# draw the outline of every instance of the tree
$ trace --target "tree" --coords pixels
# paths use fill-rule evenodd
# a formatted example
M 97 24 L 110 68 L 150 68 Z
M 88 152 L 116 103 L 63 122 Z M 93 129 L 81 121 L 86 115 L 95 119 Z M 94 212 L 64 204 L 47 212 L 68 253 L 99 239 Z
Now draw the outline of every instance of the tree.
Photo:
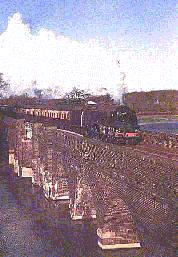
M 3 98 L 4 97 L 4 93 L 6 93 L 8 91 L 9 87 L 9 83 L 8 82 L 4 80 L 3 75 L 3 73 L 0 73 L 0 98 Z
M 172 113 L 174 113 L 176 111 L 176 107 L 173 101 L 169 100 L 170 101 L 167 101 L 166 105 L 168 106 L 166 106 L 168 111 Z
M 113 101 L 113 99 L 110 93 L 106 93 L 105 97 L 106 97 L 107 100 L 112 101 Z
M 35 88 L 34 91 L 35 96 L 40 99 L 43 97 L 43 93 L 44 94 L 42 89 Z
M 65 99 L 66 99 L 73 102 L 82 102 L 80 101 L 84 100 L 90 96 L 90 94 L 85 92 L 84 90 L 81 90 L 75 87 L 74 87 L 70 93 L 66 94 Z

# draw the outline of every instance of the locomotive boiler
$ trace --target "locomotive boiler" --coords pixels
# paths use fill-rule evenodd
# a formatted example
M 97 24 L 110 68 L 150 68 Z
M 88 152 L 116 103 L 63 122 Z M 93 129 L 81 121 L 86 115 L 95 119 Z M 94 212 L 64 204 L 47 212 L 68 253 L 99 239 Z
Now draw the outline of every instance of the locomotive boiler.
M 85 119 L 87 120 L 87 124 L 85 124 L 86 128 L 86 134 L 88 137 L 95 138 L 109 142 L 113 143 L 122 144 L 138 144 L 141 140 L 141 133 L 138 125 L 136 113 L 128 107 L 124 105 L 121 105 L 116 108 L 112 111 L 108 113 L 107 112 L 99 113 L 90 113 L 90 115 L 85 114 Z M 92 116 L 93 118 L 90 117 Z

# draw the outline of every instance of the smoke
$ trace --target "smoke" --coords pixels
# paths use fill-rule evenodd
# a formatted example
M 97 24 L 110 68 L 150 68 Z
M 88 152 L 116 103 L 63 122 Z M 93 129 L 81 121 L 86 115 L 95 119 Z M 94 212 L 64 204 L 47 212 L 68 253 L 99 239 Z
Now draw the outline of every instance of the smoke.
M 55 35 L 52 31 L 42 28 L 36 33 L 32 33 L 28 25 L 23 23 L 22 18 L 20 13 L 16 13 L 11 17 L 9 19 L 7 29 L 0 36 L 0 72 L 3 72 L 5 77 L 10 81 L 11 88 L 9 94 L 21 94 L 26 92 L 30 94 L 34 91 L 34 84 L 38 89 L 42 89 L 47 92 L 50 91 L 53 96 L 58 97 L 63 95 L 67 92 L 71 91 L 73 87 L 79 88 L 91 93 L 96 94 L 109 93 L 117 99 L 120 98 L 121 92 L 118 85 L 120 80 L 120 73 L 119 68 L 116 62 L 116 58 L 109 49 L 106 48 L 101 45 L 95 40 L 91 40 L 86 43 L 81 43 L 61 35 Z
M 145 91 L 167 89 L 177 89 L 177 79 L 178 81 L 177 64 L 178 55 L 177 46 L 177 37 L 168 38 L 167 41 L 161 41 L 162 45 L 151 46 L 147 46 L 143 40 L 143 47 L 135 48 L 136 43 L 130 38 L 130 47 L 126 47 L 128 42 L 121 44 L 115 41 L 110 41 L 110 47 L 106 47 L 96 40 L 92 39 L 86 43 L 82 43 L 71 39 L 60 34 L 58 35 L 49 30 L 42 28 L 33 34 L 28 24 L 24 24 L 20 13 L 15 13 L 8 21 L 8 25 L 6 30 L 0 34 L 0 70 L 4 75 L 4 79 L 8 80 L 10 84 L 9 95 L 27 93 L 33 96 L 35 88 L 43 91 L 43 96 L 60 97 L 71 91 L 74 87 L 85 90 L 87 92 L 95 94 L 104 94 L 109 93 L 116 99 L 120 99 L 124 88 L 118 85 L 121 85 L 120 71 L 126 72 L 126 83 L 129 88 L 129 92 L 134 91 Z M 116 61 L 119 56 L 122 69 L 121 71 Z

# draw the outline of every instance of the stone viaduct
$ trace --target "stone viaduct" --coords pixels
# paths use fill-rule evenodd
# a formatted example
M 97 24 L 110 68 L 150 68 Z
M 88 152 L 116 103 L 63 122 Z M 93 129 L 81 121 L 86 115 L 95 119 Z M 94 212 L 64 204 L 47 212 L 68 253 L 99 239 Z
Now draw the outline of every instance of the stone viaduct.
M 14 173 L 20 176 L 26 177 L 27 176 L 32 177 L 32 183 L 43 188 L 46 197 L 54 200 L 69 199 L 70 212 L 72 220 L 81 219 L 96 219 L 97 226 L 98 244 L 103 249 L 134 248 L 138 248 L 142 246 L 143 233 L 147 233 L 151 237 L 160 238 L 167 243 L 174 244 L 174 230 L 176 215 L 175 203 L 176 195 L 176 161 L 157 156 L 148 152 L 143 152 L 133 146 L 118 146 L 86 138 L 76 133 L 59 129 L 55 126 L 51 126 L 36 122 L 32 123 L 28 123 L 23 119 L 16 119 L 8 118 L 8 125 L 9 157 L 9 164 L 13 169 Z

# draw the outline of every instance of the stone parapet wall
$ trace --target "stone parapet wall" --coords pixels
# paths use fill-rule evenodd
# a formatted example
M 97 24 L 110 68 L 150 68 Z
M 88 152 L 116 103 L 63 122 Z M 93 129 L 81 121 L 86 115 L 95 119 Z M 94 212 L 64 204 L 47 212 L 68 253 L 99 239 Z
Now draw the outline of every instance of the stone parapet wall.
M 163 237 L 167 238 L 174 235 L 173 229 L 175 218 L 176 164 L 175 162 L 147 153 L 143 153 L 137 149 L 131 147 L 119 146 L 115 146 L 94 140 L 87 139 L 75 133 L 54 129 L 52 135 L 49 129 L 44 128 L 42 136 L 43 144 L 41 141 L 41 157 L 46 164 L 47 158 L 47 144 L 43 142 L 50 139 L 51 141 L 48 146 L 49 149 L 53 148 L 53 169 L 53 178 L 55 181 L 56 171 L 56 167 L 62 164 L 67 173 L 71 175 L 69 179 L 73 182 L 69 186 L 71 200 L 72 198 L 75 203 L 75 194 L 77 186 L 76 178 L 84 177 L 88 185 L 91 189 L 96 208 L 97 220 L 100 228 L 104 233 L 108 231 L 115 231 L 117 238 L 119 232 L 123 235 L 123 227 L 121 230 L 120 219 L 124 223 L 131 214 L 134 223 L 137 224 L 141 223 L 143 227 L 152 235 L 157 231 L 158 237 Z M 132 239 L 126 238 L 132 244 L 135 236 L 132 231 L 136 231 L 132 227 L 130 217 L 128 220 Z M 118 210 L 119 204 L 119 199 L 122 199 L 126 205 L 122 210 Z M 115 243 L 116 238 L 110 238 L 106 240 Z M 125 230 L 127 235 L 129 230 L 125 224 Z M 116 206 L 112 205 L 115 199 Z M 127 214 L 124 217 L 124 208 Z M 121 211 L 122 215 L 118 214 Z M 48 139 L 48 133 L 50 134 Z M 125 240 L 125 235 L 124 239 L 119 241 Z
M 8 120 L 7 118 L 8 130 L 8 139 L 9 159 L 9 164 L 13 164 L 10 162 L 15 162 L 15 160 L 18 160 L 18 164 L 20 167 L 24 167 L 31 168 L 32 166 L 33 153 L 32 146 L 32 140 L 27 140 L 24 135 L 25 135 L 25 121 L 23 120 L 17 120 L 10 118 Z
M 99 226 L 107 231 L 120 231 L 119 219 L 118 211 L 112 205 L 111 199 L 115 199 L 117 207 L 120 197 L 126 204 L 126 210 L 131 212 L 135 224 L 142 224 L 144 230 L 146 230 L 152 235 L 157 231 L 158 238 L 173 238 L 174 232 L 174 225 L 176 214 L 175 206 L 176 192 L 176 162 L 167 159 L 163 157 L 156 156 L 148 152 L 144 153 L 135 148 L 131 147 L 107 145 L 98 141 L 85 139 L 74 133 L 60 131 L 58 136 L 63 147 L 63 153 L 65 160 L 69 167 L 80 166 L 79 172 L 78 176 L 84 177 L 90 186 L 95 200 L 97 211 L 101 214 L 98 218 Z M 106 221 L 109 216 L 108 223 Z
M 171 134 L 164 133 L 158 132 L 160 133 L 152 132 L 142 132 L 143 143 L 149 145 L 153 144 L 154 145 L 162 146 L 166 148 L 178 148 L 178 133 L 177 135 L 175 134 L 169 135 Z

